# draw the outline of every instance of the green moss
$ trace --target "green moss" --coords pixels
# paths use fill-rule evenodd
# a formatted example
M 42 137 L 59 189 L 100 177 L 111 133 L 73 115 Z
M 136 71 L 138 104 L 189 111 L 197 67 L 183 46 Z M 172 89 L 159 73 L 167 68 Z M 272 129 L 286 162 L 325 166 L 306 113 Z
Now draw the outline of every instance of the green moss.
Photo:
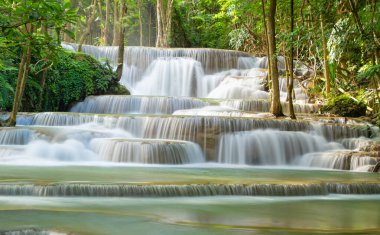
M 356 117 L 365 116 L 366 112 L 366 106 L 363 102 L 358 102 L 346 95 L 341 95 L 329 99 L 326 105 L 321 108 L 322 113 L 329 113 L 334 114 L 345 117 Z

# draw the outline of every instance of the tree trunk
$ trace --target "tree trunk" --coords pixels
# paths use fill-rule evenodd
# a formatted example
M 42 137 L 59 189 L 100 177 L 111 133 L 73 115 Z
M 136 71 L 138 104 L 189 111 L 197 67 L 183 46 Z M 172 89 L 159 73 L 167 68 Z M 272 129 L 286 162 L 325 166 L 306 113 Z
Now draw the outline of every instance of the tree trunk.
M 105 31 L 104 33 L 105 24 L 105 20 L 103 15 L 102 4 L 102 0 L 99 0 L 98 3 L 98 14 L 100 21 L 100 39 L 99 41 L 100 45 L 104 45 L 104 39 Z
M 67 43 L 71 43 L 71 37 L 68 35 L 70 34 L 64 33 L 63 41 Z M 71 31 L 72 27 L 71 23 L 67 23 L 65 26 L 65 29 L 69 31 Z
M 78 52 L 81 52 L 82 50 L 82 46 L 87 37 L 90 35 L 92 28 L 92 26 L 96 18 L 96 10 L 97 0 L 94 0 L 94 1 L 91 7 L 92 9 L 91 14 L 87 21 L 87 27 L 81 37 L 78 46 Z
M 331 79 L 330 74 L 328 61 L 328 57 L 327 40 L 325 35 L 325 31 L 324 29 L 325 27 L 323 13 L 320 16 L 320 21 L 322 36 L 321 34 L 322 40 L 323 59 L 324 67 L 324 75 L 326 82 L 326 93 L 327 95 L 330 93 L 331 85 Z
M 122 76 L 124 60 L 124 50 L 125 45 L 124 40 L 125 28 L 123 23 L 123 19 L 126 14 L 128 9 L 127 7 L 127 3 L 124 1 L 122 1 L 121 6 L 120 16 L 119 21 L 119 39 L 118 58 L 118 63 L 116 72 L 117 74 L 117 78 L 120 82 Z
M 278 117 L 279 116 L 283 116 L 280 100 L 279 81 L 279 77 L 277 63 L 276 45 L 275 34 L 275 24 L 276 4 L 276 0 L 270 0 L 269 13 L 267 22 L 268 36 L 268 43 L 269 53 L 268 58 L 270 66 L 270 71 L 272 84 L 271 101 L 271 112 L 274 116 Z
M 266 40 L 266 44 L 269 45 L 268 40 L 268 32 L 266 22 L 265 4 L 264 0 L 261 0 L 262 4 L 263 21 L 265 36 Z M 271 76 L 270 75 L 270 66 L 269 59 L 268 60 L 268 69 L 267 82 L 267 86 L 270 87 Z M 268 45 L 266 48 L 267 58 L 269 58 L 269 48 Z
M 157 0 L 157 32 L 156 43 L 156 47 L 160 47 L 162 46 L 163 36 L 163 28 L 162 30 L 163 24 L 163 20 L 161 14 L 162 16 L 162 0 Z
M 359 31 L 360 31 L 360 32 L 363 38 L 364 36 L 365 38 L 365 32 L 361 21 L 357 11 L 355 3 L 354 4 L 353 0 L 349 0 L 349 4 L 351 9 L 351 12 L 353 16 Z
M 140 42 L 140 46 L 143 46 L 143 29 L 142 14 L 142 0 L 138 0 L 139 17 L 139 26 Z
M 64 42 L 70 43 L 74 40 L 75 42 L 75 38 L 72 38 L 69 34 L 65 33 L 64 32 L 64 36 L 63 38 Z M 77 9 L 78 11 L 78 0 L 74 0 L 70 1 L 72 2 L 72 9 Z M 73 24 L 71 23 L 66 23 L 65 28 L 65 29 L 69 31 L 73 30 Z M 75 31 L 75 26 L 74 29 Z
M 375 27 L 372 27 L 372 33 L 373 40 L 376 46 L 376 48 L 373 52 L 374 61 L 373 64 L 380 64 L 380 60 L 379 62 L 380 56 L 380 38 L 378 35 L 379 31 L 375 29 L 377 28 Z M 377 5 L 377 0 L 373 0 L 372 3 L 372 10 L 373 8 L 372 15 L 371 24 L 374 26 L 376 25 L 374 21 L 375 20 L 375 16 L 377 16 L 377 8 L 376 3 Z
M 152 40 L 152 24 L 153 24 L 152 22 L 154 18 L 152 15 L 153 15 L 153 7 L 151 6 L 149 6 L 149 17 L 148 32 L 148 45 L 151 46 L 153 45 Z
M 379 172 L 380 168 L 380 161 L 378 162 L 377 163 L 374 168 L 372 172 L 376 173 Z
M 39 95 L 38 104 L 37 106 L 39 110 L 42 110 L 42 107 L 43 95 L 45 91 L 45 85 L 47 77 L 48 71 L 49 68 L 47 67 L 43 69 L 41 79 L 40 81 L 41 91 Z M 47 26 L 46 24 L 42 24 L 41 29 L 41 34 L 42 34 L 46 37 L 48 36 L 47 31 Z M 45 58 L 45 62 L 47 60 L 46 56 Z
M 104 28 L 103 41 L 105 46 L 108 46 L 109 44 L 109 30 L 110 14 L 110 0 L 106 0 L 106 10 L 105 19 Z
M 13 104 L 12 111 L 9 118 L 8 123 L 9 126 L 15 126 L 16 124 L 16 118 L 19 107 L 18 108 L 20 97 L 20 90 L 22 77 L 25 66 L 26 57 L 26 53 L 24 51 L 21 56 L 21 59 L 19 67 L 17 82 L 16 87 L 16 91 L 14 95 L 14 99 Z
M 31 60 L 31 43 L 32 42 L 28 41 L 26 46 L 26 50 L 22 53 L 21 60 L 18 73 L 18 77 L 17 81 L 16 90 L 14 98 L 13 106 L 8 123 L 9 126 L 15 126 L 16 124 L 16 119 L 17 113 L 20 107 L 28 76 L 30 60 Z M 33 29 L 32 25 L 27 25 L 27 31 L 30 30 L 30 33 L 32 33 Z
M 173 0 L 166 0 L 166 6 L 164 6 L 164 0 L 157 0 L 157 30 L 156 47 L 169 47 L 170 36 L 171 30 L 172 15 L 173 7 Z
M 119 44 L 119 38 L 120 34 L 119 30 L 120 26 L 119 27 L 120 21 L 118 18 L 119 14 L 118 8 L 119 10 L 119 2 L 118 0 L 114 0 L 114 17 L 113 22 L 114 20 L 113 31 L 113 40 L 112 45 L 114 46 L 118 46 Z
M 296 119 L 296 116 L 294 112 L 293 101 L 293 84 L 294 70 L 293 72 L 294 65 L 293 60 L 294 62 L 294 49 L 293 45 L 294 41 L 293 39 L 294 23 L 294 0 L 290 0 L 290 16 L 291 20 L 290 25 L 291 40 L 289 58 L 289 76 L 287 76 L 287 93 L 288 97 L 289 113 L 291 119 Z

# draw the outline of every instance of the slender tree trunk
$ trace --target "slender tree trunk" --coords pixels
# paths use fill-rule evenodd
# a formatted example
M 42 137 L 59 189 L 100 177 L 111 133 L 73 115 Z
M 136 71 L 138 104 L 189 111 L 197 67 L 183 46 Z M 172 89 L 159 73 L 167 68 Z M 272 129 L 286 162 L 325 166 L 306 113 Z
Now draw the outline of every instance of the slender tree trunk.
M 105 19 L 103 15 L 102 4 L 102 0 L 99 0 L 98 3 L 98 14 L 100 21 L 100 45 L 105 45 L 104 41 L 105 29 Z
M 322 40 L 323 59 L 324 67 L 324 75 L 326 82 L 326 92 L 327 96 L 330 92 L 331 88 L 331 80 L 328 61 L 328 56 L 327 41 L 324 28 L 325 28 L 323 12 L 320 16 L 320 21 L 322 36 L 321 34 Z
M 264 0 L 261 0 L 262 4 L 263 21 L 265 37 L 266 38 L 266 42 L 267 46 L 266 45 L 266 50 L 268 61 L 268 69 L 267 82 L 267 86 L 270 87 L 270 83 L 271 79 L 270 73 L 271 69 L 270 68 L 269 57 L 269 53 L 268 32 L 266 22 L 265 4 Z
M 379 15 L 378 14 L 376 10 L 377 10 L 377 0 L 372 0 L 372 15 L 371 24 L 373 25 L 372 29 L 372 33 L 373 40 L 376 46 L 376 48 L 373 52 L 374 61 L 373 64 L 378 64 L 380 63 L 379 58 L 380 60 L 380 42 L 378 34 L 379 33 L 375 26 L 376 25 L 374 21 L 375 20 L 375 16 Z
M 157 30 L 156 47 L 169 47 L 170 36 L 171 30 L 172 15 L 173 7 L 173 0 L 166 0 L 166 6 L 164 6 L 164 0 L 157 0 Z
M 166 25 L 164 29 L 165 35 L 164 39 L 167 46 L 167 47 L 171 47 L 169 45 L 171 32 L 172 24 L 172 20 L 173 4 L 174 0 L 168 0 L 166 12 Z
M 70 43 L 74 40 L 75 42 L 75 36 L 73 39 L 69 34 L 65 33 L 64 32 L 64 36 L 63 38 L 64 42 L 69 43 Z M 65 25 L 65 29 L 69 31 L 72 31 L 74 29 L 75 32 L 75 26 L 73 29 L 73 25 L 72 23 L 68 23 Z M 78 0 L 74 0 L 70 1 L 72 2 L 72 8 L 77 10 L 78 12 Z
M 41 111 L 42 107 L 43 95 L 45 91 L 45 85 L 47 77 L 48 71 L 48 67 L 47 67 L 43 69 L 41 79 L 40 81 L 41 91 L 39 95 L 38 104 L 37 106 Z M 46 24 L 42 24 L 41 29 L 41 35 L 42 33 L 45 37 L 49 36 L 47 34 L 47 26 Z M 45 62 L 47 60 L 46 56 L 45 58 Z
M 114 0 L 114 17 L 113 22 L 114 20 L 113 31 L 113 40 L 112 45 L 114 46 L 118 46 L 119 44 L 119 38 L 120 34 L 119 30 L 120 28 L 119 23 L 120 25 L 120 20 L 118 19 L 119 15 L 119 2 L 118 0 Z
M 68 35 L 70 34 L 64 33 L 63 41 L 67 43 L 70 43 L 71 41 L 71 37 Z M 72 31 L 70 30 L 72 30 L 72 26 L 71 23 L 67 23 L 65 26 L 66 30 Z
M 157 32 L 156 43 L 156 47 L 160 47 L 162 46 L 163 36 L 163 26 L 162 11 L 162 0 L 157 0 L 157 12 L 156 10 L 157 18 Z
M 25 67 L 23 72 L 22 81 L 21 79 L 20 93 L 20 97 L 19 101 L 18 106 L 19 107 L 21 103 L 25 89 L 28 76 L 29 72 L 29 68 L 31 57 L 31 47 L 30 42 L 27 47 L 26 56 Z
M 152 22 L 154 17 L 152 16 L 153 14 L 153 10 L 152 8 L 154 7 L 149 6 L 149 17 L 148 32 L 148 41 L 149 39 L 148 45 L 151 46 L 152 46 Z
M 117 78 L 120 82 L 122 76 L 124 60 L 124 53 L 125 45 L 124 41 L 125 29 L 123 22 L 123 19 L 126 14 L 128 9 L 127 7 L 127 3 L 124 1 L 122 1 L 121 6 L 120 16 L 119 21 L 119 39 L 118 58 L 118 63 L 116 72 L 117 74 Z
M 22 100 L 28 76 L 30 60 L 31 60 L 31 42 L 30 39 L 27 43 L 25 51 L 22 53 L 21 60 L 18 73 L 18 77 L 17 81 L 16 90 L 14 98 L 13 106 L 8 123 L 9 126 L 15 126 L 16 124 L 16 119 L 17 113 L 19 110 Z M 26 27 L 26 32 L 32 33 L 33 31 L 33 26 L 29 24 Z
M 140 42 L 140 46 L 143 46 L 143 28 L 142 13 L 142 0 L 138 0 L 138 4 L 139 16 L 139 28 Z
M 270 66 L 270 71 L 272 84 L 271 101 L 271 112 L 274 116 L 278 117 L 279 116 L 283 116 L 280 100 L 279 81 L 279 77 L 277 63 L 276 45 L 275 34 L 275 22 L 276 6 L 277 0 L 270 0 L 269 13 L 267 22 L 268 36 L 268 43 L 269 53 L 268 57 Z
M 361 21 L 357 11 L 355 3 L 354 4 L 353 0 L 349 0 L 349 4 L 351 9 L 351 12 L 353 16 L 355 21 L 358 28 L 358 29 L 363 37 L 365 36 L 365 32 Z
M 92 6 L 91 5 L 92 9 L 91 14 L 87 21 L 87 27 L 81 37 L 79 43 L 78 48 L 78 52 L 82 51 L 82 46 L 86 39 L 90 34 L 92 29 L 92 26 L 96 18 L 96 10 L 97 0 L 94 0 Z
M 110 0 L 106 0 L 106 12 L 105 17 L 104 28 L 103 41 L 105 46 L 108 46 L 109 44 L 109 30 L 110 14 Z
M 287 76 L 287 90 L 289 109 L 289 114 L 291 118 L 292 119 L 296 119 L 296 116 L 294 112 L 293 101 L 293 84 L 294 70 L 293 72 L 294 64 L 293 65 L 294 57 L 294 48 L 293 44 L 294 42 L 293 38 L 294 24 L 294 0 L 290 0 L 290 16 L 291 20 L 290 25 L 291 40 L 289 58 L 289 76 Z
M 19 67 L 17 82 L 16 87 L 16 91 L 14 95 L 14 99 L 13 104 L 12 111 L 9 118 L 8 123 L 9 126 L 15 126 L 16 124 L 16 118 L 19 107 L 20 97 L 20 92 L 21 82 L 23 74 L 25 68 L 26 54 L 24 51 L 21 56 L 21 59 Z

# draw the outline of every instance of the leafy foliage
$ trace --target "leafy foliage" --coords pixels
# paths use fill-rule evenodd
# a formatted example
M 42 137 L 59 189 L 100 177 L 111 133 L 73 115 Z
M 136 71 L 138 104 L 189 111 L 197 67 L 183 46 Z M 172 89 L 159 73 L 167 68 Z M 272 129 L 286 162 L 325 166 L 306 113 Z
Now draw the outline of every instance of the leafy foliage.
M 359 81 L 364 82 L 362 83 L 368 84 L 372 79 L 376 79 L 379 80 L 380 78 L 380 65 L 369 65 L 367 64 L 365 65 L 359 69 L 358 73 L 358 77 Z
M 321 111 L 325 113 L 329 113 L 334 114 L 345 117 L 356 117 L 365 116 L 366 112 L 366 106 L 363 102 L 358 102 L 346 95 L 341 95 L 336 97 L 329 99 L 327 104 L 326 105 L 322 107 Z
M 64 50 L 61 50 L 53 59 L 54 63 L 48 70 L 46 85 L 43 89 L 40 83 L 42 74 L 34 72 L 40 68 L 32 68 L 28 79 L 24 98 L 22 102 L 22 111 L 67 111 L 71 104 L 81 100 L 90 95 L 97 95 L 109 93 L 116 94 L 130 94 L 127 90 L 118 84 L 115 74 L 109 65 L 98 62 L 96 59 L 88 55 L 76 53 Z M 3 65 L 0 71 L 0 110 L 7 111 L 11 110 L 14 94 L 14 90 L 17 74 L 18 70 L 16 60 L 13 65 Z M 42 97 L 42 107 L 38 106 Z M 33 58 L 33 60 L 39 60 L 39 58 Z
M 83 99 L 87 96 L 104 94 L 111 89 L 119 89 L 116 75 L 108 65 L 102 64 L 92 57 L 84 54 L 65 51 L 58 56 L 57 61 L 52 67 L 48 74 L 47 89 L 44 95 L 43 110 L 60 111 L 65 111 L 75 102 Z
M 13 87 L 6 81 L 4 77 L 0 76 L 0 111 L 3 110 L 4 110 L 11 106 L 11 101 L 10 97 L 12 97 L 14 93 Z
M 174 22 L 178 25 L 174 27 L 174 38 L 179 39 L 175 35 L 179 33 L 183 34 L 186 38 L 182 38 L 182 42 L 174 39 L 173 46 L 180 45 L 184 45 L 183 41 L 186 41 L 188 46 L 193 47 L 220 48 L 229 48 L 229 44 L 228 33 L 232 30 L 229 18 L 224 15 L 218 15 L 222 7 L 218 1 L 202 0 L 191 1 L 179 0 L 175 7 L 175 15 L 178 20 Z

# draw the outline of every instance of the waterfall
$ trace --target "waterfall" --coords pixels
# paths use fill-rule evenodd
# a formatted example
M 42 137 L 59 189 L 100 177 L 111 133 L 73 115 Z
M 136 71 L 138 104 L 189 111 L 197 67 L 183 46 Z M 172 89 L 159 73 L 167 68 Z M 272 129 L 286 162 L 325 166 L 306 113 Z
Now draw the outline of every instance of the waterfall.
M 141 81 L 137 83 L 135 87 L 132 89 L 132 93 L 136 95 L 151 95 L 174 96 L 186 96 L 201 97 L 203 88 L 202 83 L 203 71 L 201 63 L 191 58 L 179 58 L 175 57 L 173 58 L 160 58 L 155 60 L 149 67 L 143 76 Z
M 376 130 L 371 127 L 360 125 L 335 125 L 328 123 L 318 123 L 306 121 L 278 120 L 273 119 L 251 118 L 207 117 L 189 117 L 167 116 L 135 116 L 113 115 L 102 115 L 71 113 L 39 113 L 33 116 L 32 124 L 44 126 L 60 126 L 77 125 L 94 122 L 109 128 L 121 128 L 126 130 L 139 137 L 156 138 L 158 132 L 165 139 L 174 139 L 179 138 L 182 140 L 194 140 L 194 138 L 188 139 L 183 139 L 183 136 L 194 137 L 198 134 L 203 133 L 199 130 L 213 130 L 213 134 L 224 132 L 245 131 L 255 129 L 274 129 L 292 131 L 313 131 L 317 135 L 323 136 L 329 141 L 347 138 L 368 137 Z
M 46 230 L 28 229 L 25 229 L 21 230 L 16 230 L 1 232 L 1 234 L 6 235 L 65 235 L 69 233 L 64 233 L 53 231 Z
M 376 163 L 380 161 L 380 156 L 375 155 L 375 156 L 368 153 L 363 153 L 349 150 L 341 151 L 322 152 L 318 153 L 313 153 L 307 154 L 300 159 L 300 164 L 304 166 L 311 167 L 325 168 L 343 170 L 359 170 L 364 167 L 368 167 L 372 165 L 376 165 Z
M 292 163 L 304 154 L 312 152 L 323 151 L 336 148 L 336 146 L 329 144 L 323 137 L 301 132 L 295 132 L 272 130 L 258 130 L 247 132 L 237 132 L 235 133 L 222 135 L 219 143 L 218 158 L 218 162 L 224 163 L 239 164 L 266 165 L 283 165 Z
M 12 156 L 17 154 L 23 150 L 23 148 L 21 147 L 17 147 L 13 145 L 0 145 L 0 159 L 3 160 L 4 158 L 8 158 Z
M 249 55 L 244 53 L 233 51 L 209 49 L 170 49 L 138 47 L 125 47 L 123 74 L 120 82 L 127 87 L 134 95 L 186 96 L 232 99 L 243 98 L 269 99 L 269 92 L 264 91 L 263 83 L 255 80 L 263 80 L 263 75 L 257 72 L 265 73 L 262 68 L 267 68 L 267 58 L 250 57 Z M 117 47 L 100 47 L 84 45 L 82 51 L 99 59 L 108 58 L 112 64 L 116 66 L 118 49 Z M 301 87 L 297 80 L 294 80 L 295 102 L 301 102 L 306 103 L 308 98 Z M 280 78 L 281 96 L 281 100 L 284 102 L 287 96 L 286 91 L 285 79 Z M 284 57 L 278 56 L 278 65 L 280 69 L 284 70 Z M 304 65 L 296 63 L 296 68 L 299 68 L 303 75 L 303 70 L 308 69 Z M 297 106 L 302 113 L 305 106 Z M 65 46 L 77 47 L 77 45 L 73 44 Z M 235 76 L 244 76 L 239 79 Z
M 33 139 L 34 139 L 33 133 L 28 129 L 18 128 L 3 128 L 1 129 L 0 130 L 0 144 L 3 145 L 24 145 L 28 143 Z
M 293 91 L 294 93 L 294 97 L 296 100 L 297 101 L 303 101 L 305 104 L 308 98 L 308 96 L 307 95 L 302 88 L 302 87 L 299 81 L 298 80 L 294 80 L 293 83 L 293 87 L 294 87 Z M 279 82 L 281 99 L 284 103 L 287 99 L 287 79 L 285 78 L 279 78 Z
M 210 116 L 217 117 L 215 116 L 228 117 L 249 117 L 258 118 L 263 117 L 263 114 L 257 114 L 242 112 L 241 111 L 232 109 L 228 107 L 218 106 L 206 106 L 206 107 L 198 109 L 176 110 L 173 114 L 173 115 L 186 116 Z
M 326 195 L 330 193 L 339 194 L 380 194 L 380 184 L 344 184 L 338 183 L 316 184 L 202 184 L 180 185 L 137 185 L 125 184 L 105 185 L 84 184 L 74 184 L 35 185 L 31 184 L 16 185 L 18 184 L 0 184 L 0 195 L 29 196 L 44 196 L 49 197 L 53 196 L 58 197 L 66 196 L 109 197 L 167 197 L 212 196 L 225 196 L 229 195 L 238 196 L 299 196 Z
M 268 61 L 267 57 L 240 57 L 238 61 L 238 67 L 241 69 L 260 68 L 267 69 L 268 67 Z M 285 68 L 285 60 L 283 56 L 278 56 L 277 60 L 279 61 L 277 63 L 279 71 L 280 70 L 284 70 Z M 295 61 L 297 63 L 296 68 L 299 62 Z
M 155 164 L 176 164 L 197 163 L 204 162 L 203 154 L 199 146 L 191 142 L 170 140 L 166 140 L 134 139 L 93 139 L 90 145 L 92 149 L 103 159 L 108 161 L 136 163 Z
M 350 166 L 350 170 L 359 170 L 363 167 L 376 165 L 380 160 L 380 157 L 361 156 L 356 156 L 354 154 L 351 158 Z
M 221 82 L 228 77 L 235 76 L 239 76 L 241 75 L 241 71 L 234 69 L 230 70 L 228 70 L 224 71 L 209 75 L 205 75 L 202 79 L 202 84 L 203 88 L 202 93 L 203 97 L 205 97 L 213 90 L 217 87 L 218 87 Z
M 269 92 L 263 91 L 264 89 L 263 84 L 262 86 L 263 81 L 261 78 L 233 77 L 228 77 L 222 81 L 220 85 L 210 92 L 207 96 L 207 98 L 211 98 L 238 99 L 250 98 L 257 99 L 269 99 L 270 97 Z
M 25 150 L 12 156 L 15 159 L 28 159 L 34 161 L 46 160 L 51 161 L 75 162 L 80 161 L 92 161 L 97 160 L 97 156 L 93 152 L 86 148 L 84 144 L 79 141 L 73 139 L 69 139 L 61 143 L 50 143 L 46 141 L 41 140 L 35 141 L 30 144 L 26 146 Z
M 129 113 L 152 114 L 170 114 L 177 110 L 186 109 L 198 108 L 206 106 L 208 103 L 195 98 L 177 97 L 154 97 L 132 96 L 114 96 L 109 95 L 105 96 L 87 97 L 84 101 L 77 104 L 70 110 L 71 112 L 90 113 L 101 113 L 116 114 Z
M 221 102 L 221 105 L 227 106 L 236 109 L 244 111 L 263 112 L 269 112 L 270 110 L 270 102 L 269 100 L 261 99 L 232 99 L 230 100 L 226 100 Z M 294 103 L 293 105 L 295 113 L 317 113 L 318 111 L 318 106 L 313 104 L 302 104 Z M 282 108 L 285 113 L 289 113 L 288 108 L 289 110 L 288 103 L 286 102 L 281 102 Z
M 349 170 L 350 168 L 350 161 L 351 157 L 347 155 L 344 151 L 337 151 L 339 152 L 317 153 L 311 153 L 304 156 L 300 161 L 300 165 L 311 167 L 325 168 L 336 169 L 345 170 Z
M 239 58 L 250 56 L 247 54 L 242 52 L 213 49 L 197 49 L 175 48 L 171 49 L 142 47 L 125 47 L 124 59 L 126 66 L 135 66 L 141 69 L 146 69 L 152 62 L 158 58 L 171 57 L 187 57 L 198 61 L 202 64 L 206 74 L 209 74 L 230 69 L 237 68 Z M 91 55 L 98 59 L 108 58 L 113 64 L 116 64 L 117 60 L 118 47 L 112 46 L 99 46 L 101 47 L 87 45 L 83 45 L 82 48 L 83 52 Z
M 266 58 L 250 57 L 241 57 L 239 58 L 238 59 L 238 68 L 241 69 L 262 68 L 266 67 L 264 66 Z
M 373 137 L 374 133 L 376 134 L 377 132 L 377 127 L 373 126 L 363 125 L 349 125 L 347 124 L 343 125 L 331 123 L 327 123 L 323 125 L 319 123 L 312 123 L 313 130 L 316 134 L 324 136 L 326 139 L 330 141 L 335 140 L 340 140 L 348 138 L 369 137 Z
M 110 61 L 113 65 L 116 65 L 117 64 L 118 54 L 118 47 L 116 46 L 102 46 L 82 45 L 82 52 L 93 56 L 94 57 L 99 60 L 103 60 L 106 59 Z M 70 44 L 76 51 L 77 49 L 77 45 L 75 44 Z
M 370 173 L 380 161 L 380 144 L 377 139 L 369 139 L 378 133 L 377 129 L 357 119 L 298 115 L 298 121 L 286 117 L 274 117 L 270 112 L 267 72 L 267 58 L 257 58 L 241 52 L 209 49 L 170 49 L 135 47 L 126 47 L 121 84 L 127 86 L 133 95 L 111 95 L 91 96 L 73 106 L 69 112 L 19 113 L 16 128 L 0 127 L 0 234 L 116 234 L 129 233 L 144 234 L 155 233 L 172 234 L 241 233 L 345 233 L 376 233 L 380 227 L 379 217 L 380 183 L 378 174 Z M 310 103 L 302 87 L 308 87 L 304 79 L 311 70 L 301 66 L 295 72 L 302 83 L 295 82 L 295 112 L 301 114 L 318 113 L 318 106 Z M 99 59 L 107 58 L 113 67 L 117 62 L 118 47 L 99 47 L 83 45 L 83 51 Z M 284 112 L 288 112 L 286 81 L 281 78 L 281 104 Z M 284 57 L 278 59 L 280 74 L 284 74 Z M 313 213 L 302 213 L 302 209 L 311 205 Z M 65 49 L 74 50 L 75 45 L 64 45 Z M 2 114 L 0 118 L 6 119 L 9 114 Z
M 240 52 L 214 49 L 186 49 L 182 48 L 172 49 L 141 47 L 125 47 L 124 60 L 125 65 L 123 69 L 122 83 L 132 90 L 141 79 L 142 75 L 152 63 L 161 58 L 165 58 L 184 57 L 198 61 L 206 74 L 213 74 L 218 72 L 237 68 L 239 59 L 250 56 L 248 54 Z M 110 46 L 101 46 L 99 47 L 87 45 L 83 45 L 82 50 L 85 53 L 93 56 L 98 59 L 107 59 L 115 66 L 117 63 L 117 59 L 118 47 Z M 72 47 L 77 48 L 77 45 L 71 44 Z
M 362 138 L 345 138 L 341 140 L 342 145 L 346 148 L 348 149 L 357 150 L 362 150 L 366 151 L 371 150 L 371 146 L 376 146 L 376 141 L 372 140 L 368 138 L 360 137 Z M 380 150 L 379 148 L 378 150 Z

